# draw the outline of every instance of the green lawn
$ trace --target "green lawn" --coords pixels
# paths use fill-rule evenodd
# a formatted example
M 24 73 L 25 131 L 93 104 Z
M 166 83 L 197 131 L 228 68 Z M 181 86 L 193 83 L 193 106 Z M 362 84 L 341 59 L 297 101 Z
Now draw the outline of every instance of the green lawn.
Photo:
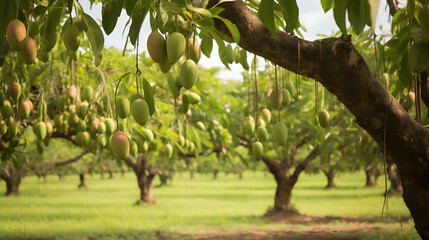
M 231 232 L 257 230 L 279 231 L 291 226 L 287 224 L 275 223 L 261 217 L 273 203 L 275 183 L 270 174 L 246 172 L 241 180 L 232 175 L 225 176 L 220 174 L 218 180 L 212 180 L 212 176 L 197 175 L 192 181 L 187 173 L 175 175 L 173 184 L 166 187 L 155 188 L 154 194 L 157 204 L 152 206 L 133 206 L 139 195 L 135 176 L 130 172 L 123 177 L 116 175 L 114 179 L 102 179 L 97 175 L 87 177 L 88 189 L 77 189 L 78 176 L 69 175 L 61 183 L 56 176 L 48 176 L 47 183 L 31 176 L 23 179 L 19 196 L 0 197 L 0 239 L 44 238 L 71 239 L 144 239 L 153 237 L 158 232 L 169 234 L 177 237 L 179 233 L 191 235 L 215 230 Z M 364 188 L 365 174 L 343 174 L 336 178 L 337 189 L 327 190 L 322 187 L 327 183 L 323 175 L 302 175 L 293 192 L 292 204 L 303 214 L 320 216 L 380 217 L 383 203 L 383 179 L 379 179 L 378 187 L 372 188 Z M 356 233 L 361 239 L 401 239 L 399 223 L 388 223 L 382 230 Z M 409 213 L 401 197 L 389 197 L 389 213 L 394 216 L 408 216 Z M 404 239 L 418 239 L 412 223 L 407 223 L 404 228 Z M 0 194 L 5 192 L 5 183 L 0 181 Z M 329 224 L 342 224 L 335 222 Z

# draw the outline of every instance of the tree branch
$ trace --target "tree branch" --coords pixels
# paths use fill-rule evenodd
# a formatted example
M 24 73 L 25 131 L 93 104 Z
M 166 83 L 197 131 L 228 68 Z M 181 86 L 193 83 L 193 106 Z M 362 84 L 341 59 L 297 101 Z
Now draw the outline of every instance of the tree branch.
M 136 165 L 129 156 L 125 158 L 124 161 L 126 164 L 126 165 L 130 167 L 137 173 L 137 167 Z
M 74 157 L 64 161 L 58 162 L 45 163 L 33 164 L 29 166 L 30 169 L 34 169 L 42 167 L 57 167 L 65 165 L 76 162 L 82 158 L 82 157 L 88 153 L 90 153 L 90 150 L 88 149 L 86 150 L 85 150 L 81 153 L 78 155 Z
M 262 161 L 266 164 L 269 169 L 269 171 L 275 175 L 276 171 L 278 171 L 279 163 L 278 163 L 275 161 L 270 159 L 270 158 L 263 156 L 261 156 Z M 236 135 L 238 138 L 238 143 L 243 146 L 249 149 L 250 149 L 252 148 L 251 144 L 249 140 L 243 136 L 236 134 Z
M 299 163 L 295 169 L 295 170 L 292 176 L 291 175 L 291 180 L 294 184 L 297 181 L 300 174 L 303 170 L 305 170 L 309 163 L 313 160 L 320 154 L 319 149 L 319 145 L 316 145 L 312 151 L 307 155 L 306 159 Z
M 421 98 L 424 103 L 428 108 L 429 106 L 429 84 L 428 73 L 426 72 L 422 72 L 420 76 L 421 76 Z M 418 97 L 417 95 L 416 97 Z
M 241 0 L 230 2 L 223 2 L 219 6 L 226 9 L 220 15 L 236 25 L 240 33 L 240 46 L 248 51 L 256 54 L 288 70 L 304 76 L 312 78 L 319 82 L 345 105 L 356 118 L 356 122 L 368 132 L 382 148 L 386 147 L 389 155 L 394 156 L 395 162 L 407 166 L 411 164 L 423 164 L 416 161 L 417 157 L 411 159 L 410 154 L 429 159 L 429 152 L 426 147 L 429 142 L 429 130 L 425 128 L 414 120 L 376 78 L 360 55 L 349 40 L 343 38 L 332 38 L 310 42 L 288 34 L 279 30 L 276 36 L 272 36 L 259 19 Z M 216 22 L 216 29 L 225 34 L 229 34 L 228 30 L 222 23 Z M 218 0 L 211 0 L 210 4 L 214 3 Z M 424 162 L 425 166 L 429 166 L 429 162 Z
M 397 0 L 387 0 L 387 3 L 389 7 L 390 11 L 389 11 L 391 16 L 393 17 L 398 10 L 399 9 L 398 7 L 399 1 Z
M 303 139 L 296 145 L 290 150 L 290 153 L 288 159 L 289 157 L 289 162 L 290 166 L 294 163 L 295 157 L 299 149 L 300 148 L 306 143 L 308 142 L 307 137 L 306 137 Z

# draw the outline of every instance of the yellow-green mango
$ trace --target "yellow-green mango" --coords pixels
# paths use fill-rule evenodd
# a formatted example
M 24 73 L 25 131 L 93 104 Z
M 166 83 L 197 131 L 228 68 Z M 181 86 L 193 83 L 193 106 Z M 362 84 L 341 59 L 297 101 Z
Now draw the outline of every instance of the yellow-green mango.
M 89 103 L 93 100 L 94 96 L 94 89 L 90 86 L 85 86 L 82 91 L 81 94 L 81 101 L 87 101 Z
M 34 131 L 36 135 L 39 140 L 43 140 L 46 137 L 47 133 L 46 124 L 43 122 L 39 122 L 34 125 Z
M 270 101 L 270 105 L 273 109 L 277 110 L 279 107 L 279 103 L 281 104 L 283 100 L 282 92 L 281 91 L 273 90 L 271 94 L 270 95 L 269 99 Z
M 263 142 L 268 140 L 268 133 L 265 127 L 261 126 L 259 126 L 257 130 L 257 136 L 259 140 Z
M 9 87 L 9 94 L 14 101 L 16 102 L 21 94 L 21 87 L 19 83 L 17 82 L 13 82 Z
M 226 62 L 230 63 L 230 64 L 234 62 L 235 57 L 234 55 L 234 51 L 231 45 L 229 44 L 228 44 L 225 49 L 225 58 Z
M 185 51 L 185 55 L 187 59 L 191 59 L 196 63 L 198 63 L 200 59 L 201 55 L 201 50 L 198 41 L 195 41 L 195 44 L 193 38 L 189 38 L 187 42 L 186 48 Z

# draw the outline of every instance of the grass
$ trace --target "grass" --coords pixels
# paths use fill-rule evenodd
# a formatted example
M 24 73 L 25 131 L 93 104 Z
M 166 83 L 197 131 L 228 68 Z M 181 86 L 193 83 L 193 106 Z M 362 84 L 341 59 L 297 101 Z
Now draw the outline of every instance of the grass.
M 275 183 L 270 174 L 246 172 L 242 180 L 232 175 L 220 175 L 217 180 L 213 180 L 211 175 L 197 175 L 191 180 L 188 174 L 177 174 L 172 185 L 155 189 L 153 194 L 158 204 L 149 206 L 134 206 L 139 194 L 134 174 L 129 173 L 122 177 L 118 175 L 113 179 L 101 179 L 98 175 L 86 177 L 90 189 L 77 189 L 78 176 L 68 176 L 61 183 L 55 175 L 49 176 L 46 183 L 32 176 L 23 179 L 19 196 L 0 197 L 0 239 L 52 238 L 63 239 L 151 239 L 156 233 L 179 234 L 193 234 L 215 230 L 219 231 L 280 230 L 287 228 L 287 224 L 273 223 L 261 217 L 274 202 Z M 321 175 L 305 175 L 301 176 L 293 192 L 292 203 L 302 214 L 322 216 L 367 217 L 374 218 L 380 216 L 383 203 L 383 189 L 381 178 L 377 187 L 371 188 L 363 188 L 365 176 L 360 174 L 343 174 L 336 178 L 337 189 L 327 190 L 323 188 L 326 183 L 325 177 Z M 356 233 L 363 239 L 400 239 L 400 224 L 392 223 L 381 231 L 364 233 Z M 409 212 L 400 196 L 389 197 L 389 213 L 394 216 L 408 216 Z M 404 231 L 404 239 L 414 239 L 419 237 L 411 224 L 406 224 Z M 5 182 L 0 182 L 0 193 L 5 192 Z

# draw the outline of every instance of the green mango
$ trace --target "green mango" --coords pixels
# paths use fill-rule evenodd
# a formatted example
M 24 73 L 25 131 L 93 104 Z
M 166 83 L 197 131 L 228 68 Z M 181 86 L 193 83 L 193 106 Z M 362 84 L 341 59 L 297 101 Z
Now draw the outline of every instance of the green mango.
M 263 154 L 263 144 L 260 142 L 258 141 L 254 143 L 252 147 L 253 157 L 254 155 L 255 159 L 260 159 Z
M 68 50 L 75 52 L 77 51 L 80 45 L 81 37 L 80 39 L 80 34 L 79 29 L 74 25 L 70 24 L 64 29 L 63 34 L 63 36 L 62 36 L 64 44 Z
M 149 119 L 150 114 L 149 113 L 149 109 L 148 105 L 144 99 L 138 99 L 134 101 L 131 106 L 131 114 L 133 117 L 133 118 L 139 125 L 144 126 L 146 125 Z
M 121 98 L 117 98 L 117 110 L 116 110 L 119 117 L 119 118 L 123 119 L 127 118 L 130 112 L 130 103 L 128 99 L 129 98 L 123 97 L 119 97 Z
M 116 130 L 116 126 L 114 120 L 111 118 L 106 118 L 104 122 L 106 126 L 106 133 L 108 136 L 112 135 L 115 131 Z
M 271 117 L 271 113 L 269 109 L 265 108 L 261 111 L 262 116 L 267 123 L 270 123 Z
M 172 65 L 178 61 L 180 59 L 184 52 L 186 47 L 186 40 L 184 36 L 180 33 L 178 32 L 174 32 L 170 34 L 169 34 L 166 41 L 167 54 L 169 63 Z
M 273 90 L 270 95 L 269 97 L 270 102 L 270 106 L 274 109 L 277 110 L 279 107 L 279 103 L 281 104 L 283 100 L 283 96 L 281 91 L 279 90 L 280 91 Z M 277 94 L 278 92 L 278 96 L 277 98 Z
M 245 120 L 244 123 L 243 128 L 245 133 L 249 134 L 253 134 L 253 133 L 255 129 L 255 121 L 253 117 L 249 115 Z
M 180 69 L 180 82 L 182 86 L 186 89 L 191 89 L 194 85 L 198 77 L 198 69 L 196 64 L 193 60 L 189 59 L 183 63 L 183 64 Z
M 36 135 L 39 140 L 43 140 L 46 137 L 47 133 L 46 124 L 43 122 L 39 122 L 34 125 L 34 131 Z
M 284 88 L 282 90 L 281 88 L 282 98 L 282 104 L 284 105 L 288 105 L 291 101 L 291 96 L 288 90 Z
M 230 62 L 230 64 L 234 62 L 235 58 L 234 53 L 234 51 L 231 45 L 229 43 L 226 47 L 225 52 L 225 59 L 229 64 Z
M 257 136 L 259 140 L 263 142 L 268 140 L 268 133 L 265 127 L 261 126 L 259 126 L 257 130 Z
M 193 38 L 189 38 L 187 42 L 186 48 L 185 51 L 185 55 L 187 59 L 191 59 L 196 63 L 198 63 L 200 59 L 201 55 L 201 50 L 198 41 L 195 41 L 195 44 Z
M 81 101 L 86 101 L 89 102 L 87 103 L 92 102 L 92 101 L 94 97 L 94 89 L 90 86 L 85 86 L 82 91 L 81 94 Z
M 197 93 L 191 92 L 189 92 L 186 94 L 188 98 L 190 104 L 199 104 L 201 100 L 201 98 Z
M 5 119 L 10 117 L 13 116 L 14 111 L 13 110 L 11 103 L 7 100 L 4 100 L 3 104 L 2 113 L 3 116 L 1 116 Z
M 9 94 L 14 101 L 17 102 L 18 99 L 21 94 L 21 87 L 19 83 L 17 82 L 13 82 L 13 83 L 9 85 Z
M 328 126 L 329 122 L 329 118 L 330 118 L 329 114 L 326 110 L 322 110 L 318 113 L 318 117 L 319 123 L 322 128 L 326 128 Z
M 146 129 L 142 129 L 143 138 L 147 141 L 152 142 L 154 139 L 154 135 L 152 131 L 152 130 L 145 128 Z
M 89 107 L 89 103 L 85 101 L 83 102 L 81 102 L 77 108 L 76 112 L 79 117 L 83 119 L 87 114 L 88 109 Z
M 285 146 L 287 141 L 288 133 L 288 131 L 286 125 L 282 122 L 277 122 L 274 127 L 273 130 L 273 136 L 276 143 L 281 146 Z

